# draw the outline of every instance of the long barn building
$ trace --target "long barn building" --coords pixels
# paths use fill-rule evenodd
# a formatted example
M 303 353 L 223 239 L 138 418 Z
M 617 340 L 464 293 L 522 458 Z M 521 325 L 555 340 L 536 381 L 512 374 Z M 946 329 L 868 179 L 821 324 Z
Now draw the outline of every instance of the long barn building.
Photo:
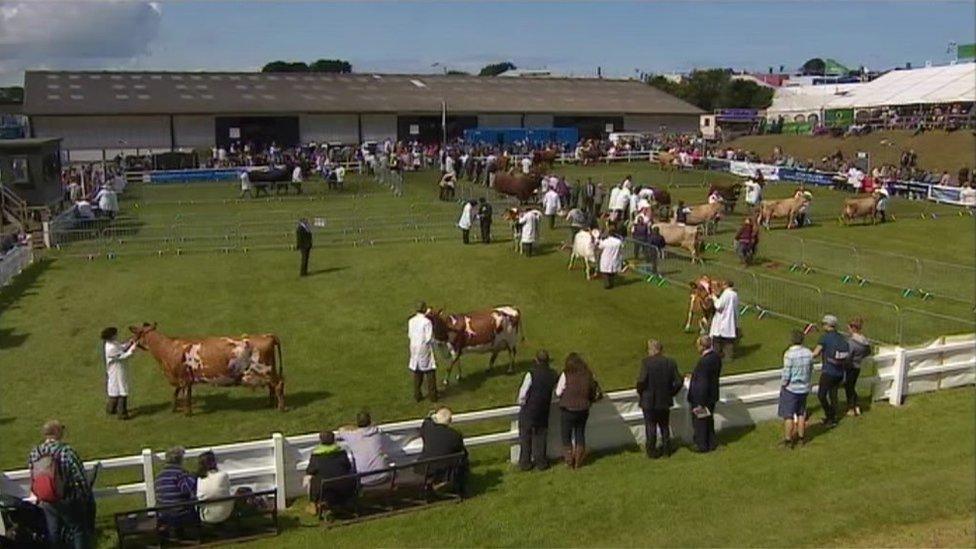
M 24 114 L 28 115 L 31 137 L 62 137 L 64 149 L 74 151 L 140 148 L 158 150 L 193 149 L 227 146 L 232 140 L 275 141 L 285 146 L 312 141 L 351 144 L 395 138 L 440 141 L 442 109 L 446 110 L 448 135 L 454 137 L 469 128 L 577 127 L 581 137 L 602 137 L 609 131 L 695 131 L 701 110 L 639 81 L 584 78 L 502 78 L 430 75 L 188 72 L 88 72 L 28 71 L 25 77 Z

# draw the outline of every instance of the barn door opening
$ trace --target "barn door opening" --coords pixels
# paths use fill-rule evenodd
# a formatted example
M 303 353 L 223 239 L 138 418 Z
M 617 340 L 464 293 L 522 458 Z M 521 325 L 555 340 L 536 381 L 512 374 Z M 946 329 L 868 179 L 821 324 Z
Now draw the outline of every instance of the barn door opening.
M 215 117 L 215 140 L 218 146 L 223 148 L 228 149 L 231 143 L 248 144 L 255 150 L 264 150 L 273 143 L 280 147 L 292 147 L 300 144 L 299 131 L 299 120 L 297 116 L 248 116 L 246 117 Z

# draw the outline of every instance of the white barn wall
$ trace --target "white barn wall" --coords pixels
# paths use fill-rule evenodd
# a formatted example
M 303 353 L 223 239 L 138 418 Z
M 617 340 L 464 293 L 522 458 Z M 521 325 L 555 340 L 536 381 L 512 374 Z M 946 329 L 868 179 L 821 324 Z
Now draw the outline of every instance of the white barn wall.
M 178 115 L 174 117 L 174 129 L 176 148 L 209 148 L 214 146 L 215 142 L 215 116 L 209 115 Z
M 478 128 L 517 128 L 522 126 L 522 114 L 487 114 L 478 116 Z
M 126 141 L 121 147 L 129 149 L 140 148 L 169 149 L 171 145 L 169 120 L 169 116 L 36 116 L 31 118 L 35 137 L 59 137 L 63 139 L 62 147 L 71 150 L 114 148 L 120 148 L 120 140 Z
M 669 132 L 696 132 L 699 128 L 699 115 L 624 115 L 624 125 L 625 131 L 632 132 L 655 132 L 660 131 L 661 126 L 665 126 Z
M 323 142 L 357 143 L 359 139 L 359 125 L 358 116 L 354 114 L 321 115 L 309 114 L 304 114 L 299 116 L 299 123 L 300 141 L 305 142 L 315 141 Z
M 395 141 L 397 137 L 397 119 L 396 115 L 379 114 L 364 114 L 362 117 L 362 139 L 365 141 L 383 141 L 387 139 L 391 139 Z

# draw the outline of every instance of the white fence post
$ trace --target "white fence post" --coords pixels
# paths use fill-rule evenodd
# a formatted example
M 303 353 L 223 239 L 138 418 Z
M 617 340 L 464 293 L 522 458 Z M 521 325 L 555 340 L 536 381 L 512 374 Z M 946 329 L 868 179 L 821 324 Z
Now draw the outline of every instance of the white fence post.
M 154 489 L 154 455 L 151 449 L 146 448 L 142 450 L 141 456 L 142 462 L 143 477 L 145 488 L 145 497 L 146 507 L 156 507 L 156 497 Z
M 285 463 L 285 440 L 282 434 L 277 432 L 272 434 L 272 438 L 275 466 L 275 480 L 276 490 L 277 508 L 282 511 L 286 509 L 287 481 L 287 477 Z
M 901 406 L 904 394 L 906 394 L 908 373 L 908 361 L 906 349 L 899 346 L 895 350 L 895 358 L 893 364 L 893 372 L 894 376 L 891 387 L 889 391 L 889 403 L 893 406 Z

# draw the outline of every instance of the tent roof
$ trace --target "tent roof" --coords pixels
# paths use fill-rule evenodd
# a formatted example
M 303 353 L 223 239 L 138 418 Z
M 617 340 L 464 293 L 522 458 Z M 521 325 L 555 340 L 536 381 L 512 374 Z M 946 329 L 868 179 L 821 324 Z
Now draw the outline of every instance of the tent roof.
M 892 71 L 870 82 L 861 85 L 845 96 L 830 101 L 824 108 L 860 108 L 901 105 L 970 102 L 976 101 L 976 63 L 960 63 L 951 65 Z
M 834 84 L 809 86 L 781 87 L 776 89 L 771 105 L 767 110 L 767 116 L 772 115 L 803 112 L 818 111 L 832 101 L 843 97 L 864 84 L 857 83 L 853 84 Z

